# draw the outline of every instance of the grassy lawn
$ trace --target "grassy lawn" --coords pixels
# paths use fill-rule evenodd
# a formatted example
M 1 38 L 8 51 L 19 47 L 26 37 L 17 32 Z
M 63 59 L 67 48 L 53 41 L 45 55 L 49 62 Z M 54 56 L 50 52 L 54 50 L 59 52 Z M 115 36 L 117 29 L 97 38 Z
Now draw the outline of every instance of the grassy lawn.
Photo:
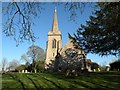
M 76 77 L 66 77 L 62 75 L 46 73 L 34 73 L 36 74 L 32 73 L 12 73 L 4 74 L 2 77 L 2 87 L 3 89 L 8 88 L 14 88 L 14 89 L 18 88 L 26 90 L 28 90 L 28 88 L 31 88 L 40 89 L 40 90 L 44 88 L 50 88 L 48 89 L 53 88 L 58 89 L 75 88 L 73 89 L 79 88 L 88 89 L 86 90 L 93 89 L 101 89 L 99 88 L 103 89 L 112 90 L 110 89 L 115 90 L 120 90 L 120 72 L 101 72 L 97 73 L 97 72 L 95 73 L 85 73 L 80 75 L 82 76 Z

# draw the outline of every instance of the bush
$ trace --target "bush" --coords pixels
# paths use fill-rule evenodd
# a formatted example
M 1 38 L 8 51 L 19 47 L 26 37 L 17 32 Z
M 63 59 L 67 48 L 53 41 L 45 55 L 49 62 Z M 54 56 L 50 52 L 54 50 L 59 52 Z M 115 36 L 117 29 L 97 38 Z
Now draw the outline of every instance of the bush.
M 96 62 L 92 62 L 91 65 L 91 70 L 98 69 L 99 67 L 99 66 Z
M 21 65 L 17 67 L 16 67 L 15 71 L 21 71 L 26 69 L 26 66 L 25 65 Z
M 37 70 L 37 72 L 43 72 L 44 70 L 44 61 L 40 61 L 42 62 L 37 62 L 36 68 Z
M 109 64 L 111 68 L 110 70 L 117 71 L 115 70 L 120 71 L 120 60 L 117 60 Z

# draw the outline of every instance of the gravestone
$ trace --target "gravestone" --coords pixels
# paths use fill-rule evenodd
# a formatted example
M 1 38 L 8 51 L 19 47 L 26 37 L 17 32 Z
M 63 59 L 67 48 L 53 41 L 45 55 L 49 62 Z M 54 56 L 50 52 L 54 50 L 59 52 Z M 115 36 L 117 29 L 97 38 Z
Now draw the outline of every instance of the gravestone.
M 24 70 L 22 70 L 22 73 L 24 73 Z
M 107 67 L 106 71 L 110 71 L 110 67 Z
M 35 73 L 37 73 L 37 70 L 35 68 Z
M 97 72 L 95 71 L 97 70 L 93 69 L 94 72 Z
M 98 71 L 100 71 L 100 68 L 98 68 Z
M 26 71 L 25 69 L 25 73 L 28 73 L 27 69 Z

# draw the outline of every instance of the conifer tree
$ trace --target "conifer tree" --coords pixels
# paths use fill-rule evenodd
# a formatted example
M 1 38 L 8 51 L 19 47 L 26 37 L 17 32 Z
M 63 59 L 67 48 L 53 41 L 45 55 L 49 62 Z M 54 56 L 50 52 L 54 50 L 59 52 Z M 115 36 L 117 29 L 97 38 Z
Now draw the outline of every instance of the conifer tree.
M 120 51 L 120 24 L 119 26 L 120 20 L 120 2 L 111 2 L 107 3 L 105 2 L 103 3 L 98 3 L 99 9 L 94 12 L 92 16 L 90 16 L 90 20 L 88 21 L 86 21 L 86 25 L 80 25 L 82 26 L 78 29 L 76 34 L 74 34 L 76 39 L 85 51 L 85 52 L 90 53 L 88 52 L 98 54 L 102 56 L 105 55 L 119 55 Z

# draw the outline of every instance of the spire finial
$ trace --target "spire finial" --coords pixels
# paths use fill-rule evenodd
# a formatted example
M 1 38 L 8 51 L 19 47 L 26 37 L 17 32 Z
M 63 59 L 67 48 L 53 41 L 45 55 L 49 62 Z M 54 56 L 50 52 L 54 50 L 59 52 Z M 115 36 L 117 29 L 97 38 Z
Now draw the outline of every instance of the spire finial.
M 55 8 L 55 13 L 56 11 L 56 6 Z
M 58 24 L 57 15 L 56 8 L 55 6 L 54 13 L 54 17 L 53 21 L 52 30 L 54 32 L 58 30 Z

